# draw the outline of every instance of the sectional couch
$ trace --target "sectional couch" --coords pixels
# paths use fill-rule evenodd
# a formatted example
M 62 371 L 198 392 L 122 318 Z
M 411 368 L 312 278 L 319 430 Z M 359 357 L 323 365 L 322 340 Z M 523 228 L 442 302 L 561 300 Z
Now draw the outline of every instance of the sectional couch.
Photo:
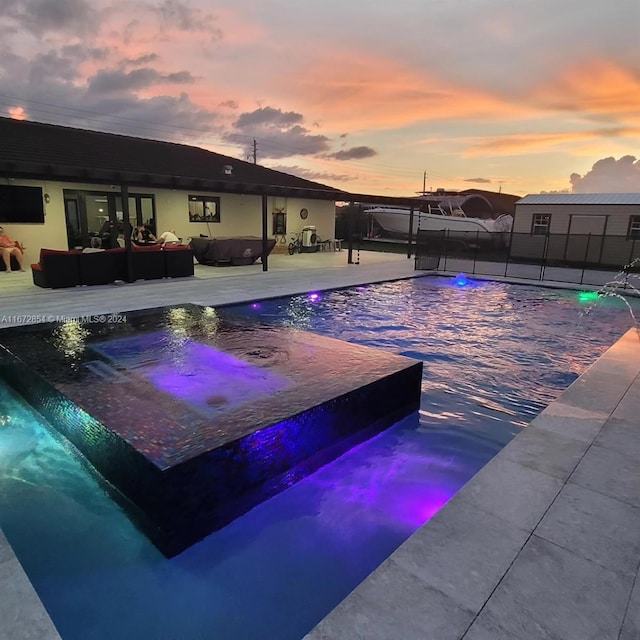
M 118 280 L 127 281 L 127 253 L 125 248 L 118 248 L 98 252 L 62 251 L 47 249 L 41 249 L 39 262 L 31 265 L 34 285 L 45 288 L 62 288 L 83 285 L 96 285 L 113 283 Z M 193 252 L 189 247 L 181 245 L 163 247 L 159 245 L 141 247 L 132 246 L 131 257 L 132 280 L 145 280 L 193 276 L 194 272 Z

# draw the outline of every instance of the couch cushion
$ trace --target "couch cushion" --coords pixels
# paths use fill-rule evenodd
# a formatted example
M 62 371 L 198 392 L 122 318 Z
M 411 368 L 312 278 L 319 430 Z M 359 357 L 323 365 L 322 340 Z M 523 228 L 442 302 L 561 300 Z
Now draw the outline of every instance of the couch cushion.
M 40 261 L 42 261 L 42 257 L 48 255 L 79 255 L 82 251 L 72 250 L 59 250 L 43 248 L 40 251 Z
M 163 246 L 158 244 L 150 245 L 138 245 L 132 244 L 132 250 L 136 252 L 148 252 L 161 251 Z

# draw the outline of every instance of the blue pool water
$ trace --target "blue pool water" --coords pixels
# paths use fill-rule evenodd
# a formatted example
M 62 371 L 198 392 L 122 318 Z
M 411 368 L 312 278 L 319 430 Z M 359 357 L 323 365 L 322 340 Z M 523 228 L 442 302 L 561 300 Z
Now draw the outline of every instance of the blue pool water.
M 240 306 L 232 311 L 240 317 L 285 324 L 417 358 L 424 361 L 421 412 L 404 420 L 174 558 L 166 560 L 128 520 L 75 453 L 7 387 L 0 384 L 0 524 L 64 639 L 92 640 L 142 638 L 242 640 L 298 640 L 477 472 L 491 457 L 632 325 L 630 314 L 620 300 L 604 299 L 585 317 L 577 293 L 494 283 L 455 286 L 452 280 L 426 278 Z M 349 362 L 344 363 L 344 375 L 349 375 Z

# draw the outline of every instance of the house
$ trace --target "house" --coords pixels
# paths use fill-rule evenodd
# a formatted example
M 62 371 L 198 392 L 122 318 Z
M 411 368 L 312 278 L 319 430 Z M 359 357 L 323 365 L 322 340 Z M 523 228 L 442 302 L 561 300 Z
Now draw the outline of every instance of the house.
M 171 229 L 182 239 L 204 235 L 212 237 L 263 236 L 263 223 L 268 236 L 282 244 L 305 226 L 313 225 L 319 238 L 334 238 L 335 201 L 345 199 L 344 193 L 325 185 L 192 146 L 0 117 L 0 222 L 9 234 L 27 247 L 27 261 L 36 261 L 40 248 L 61 249 L 88 247 L 92 236 L 125 229 L 124 220 L 127 216 L 132 226 L 145 223 L 155 235 Z
M 640 193 L 588 193 L 584 194 L 548 194 L 528 195 L 517 201 L 511 244 L 511 258 L 544 259 L 562 262 L 623 267 L 640 256 Z

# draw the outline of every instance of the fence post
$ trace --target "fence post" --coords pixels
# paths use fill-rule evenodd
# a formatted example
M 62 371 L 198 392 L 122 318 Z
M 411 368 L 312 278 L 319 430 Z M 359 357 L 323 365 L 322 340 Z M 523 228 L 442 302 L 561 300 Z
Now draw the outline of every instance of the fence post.
M 514 235 L 513 226 L 512 227 L 509 236 L 508 240 L 509 244 L 507 251 L 505 262 L 505 269 L 504 276 L 506 279 L 508 272 L 508 267 L 510 262 L 510 258 L 512 246 L 513 239 Z
M 547 262 L 547 258 L 549 245 L 550 234 L 546 232 L 545 236 L 545 240 L 543 250 L 543 254 L 542 267 L 540 273 L 540 281 L 544 281 L 544 276 Z
M 570 233 L 568 229 L 566 235 L 565 240 L 564 247 L 562 259 L 562 263 L 566 265 L 567 261 L 567 254 L 570 236 Z
M 587 264 L 591 235 L 591 233 L 588 233 L 586 246 L 581 276 L 580 283 L 582 286 L 584 279 L 584 275 Z
M 447 264 L 448 250 L 449 230 L 447 229 L 443 229 L 443 234 L 444 256 L 444 269 L 442 270 L 446 271 Z
M 478 251 L 480 239 L 479 234 L 480 234 L 479 230 L 477 231 L 476 232 L 476 241 L 474 249 L 473 264 L 473 268 L 472 272 L 475 276 L 476 271 L 476 267 Z
M 409 213 L 409 232 L 408 239 L 407 258 L 410 259 L 412 252 L 413 233 L 414 211 L 414 207 L 411 205 Z

